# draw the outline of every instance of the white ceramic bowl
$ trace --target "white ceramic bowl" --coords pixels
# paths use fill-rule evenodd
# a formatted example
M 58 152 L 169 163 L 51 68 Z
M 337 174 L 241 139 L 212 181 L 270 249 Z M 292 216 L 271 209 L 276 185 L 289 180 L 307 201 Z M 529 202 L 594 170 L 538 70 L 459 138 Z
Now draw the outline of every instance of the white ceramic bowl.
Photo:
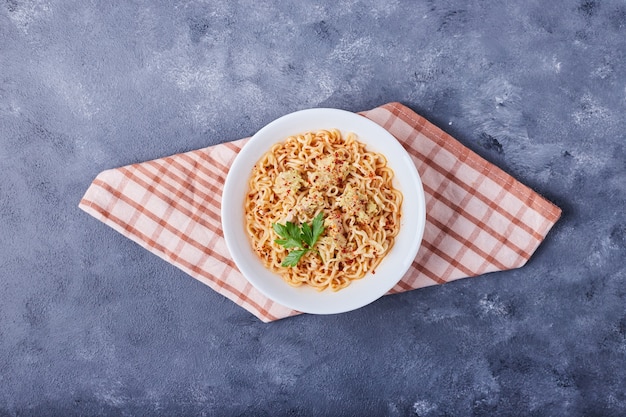
M 345 312 L 365 306 L 387 293 L 404 275 L 413 261 L 420 246 L 425 225 L 425 202 L 422 184 L 415 166 L 405 149 L 390 133 L 369 119 L 351 112 L 336 109 L 318 108 L 299 111 L 280 117 L 257 132 L 245 145 L 234 161 L 228 174 L 223 191 L 221 215 L 225 240 L 233 260 L 246 279 L 264 295 L 282 305 L 301 312 L 316 314 L 331 314 Z M 253 250 L 245 230 L 244 201 L 248 188 L 248 181 L 254 165 L 275 143 L 284 141 L 289 136 L 310 131 L 337 128 L 343 133 L 354 132 L 368 150 L 381 153 L 387 158 L 388 164 L 395 172 L 393 186 L 403 193 L 401 226 L 393 247 L 376 269 L 374 274 L 369 273 L 361 279 L 353 282 L 346 288 L 336 292 L 328 290 L 322 291 L 306 286 L 292 287 L 279 276 L 266 269 Z

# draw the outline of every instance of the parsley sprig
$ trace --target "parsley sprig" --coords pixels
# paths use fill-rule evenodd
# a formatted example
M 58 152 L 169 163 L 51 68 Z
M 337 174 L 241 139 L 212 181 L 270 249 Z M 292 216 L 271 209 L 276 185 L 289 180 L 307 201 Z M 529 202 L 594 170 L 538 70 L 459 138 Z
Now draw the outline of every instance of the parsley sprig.
M 281 266 L 288 267 L 292 267 L 296 266 L 302 257 L 308 252 L 319 252 L 313 248 L 319 238 L 324 231 L 323 218 L 323 213 L 320 212 L 313 220 L 311 225 L 304 223 L 299 227 L 294 223 L 287 221 L 285 225 L 276 223 L 272 224 L 273 230 L 281 237 L 274 242 L 288 249 L 296 249 L 289 252 L 287 256 L 282 260 Z

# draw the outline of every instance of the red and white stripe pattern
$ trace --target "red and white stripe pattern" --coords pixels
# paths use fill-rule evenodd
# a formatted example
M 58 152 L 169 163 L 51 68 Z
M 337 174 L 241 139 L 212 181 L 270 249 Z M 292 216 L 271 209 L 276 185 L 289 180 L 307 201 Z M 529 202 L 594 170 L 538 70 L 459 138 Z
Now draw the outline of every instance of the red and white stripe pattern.
M 396 293 L 500 270 L 518 268 L 525 264 L 561 215 L 560 209 L 492 164 L 486 161 L 425 119 L 399 103 L 390 103 L 361 114 L 384 127 L 401 142 L 412 158 L 422 179 L 426 197 L 427 219 L 422 245 L 410 269 L 390 293 Z M 230 165 L 247 140 L 236 141 L 102 172 L 95 178 L 78 206 L 96 218 L 248 310 L 266 323 L 299 313 L 274 302 L 255 290 L 237 269 L 227 250 L 221 228 L 220 209 L 222 188 Z

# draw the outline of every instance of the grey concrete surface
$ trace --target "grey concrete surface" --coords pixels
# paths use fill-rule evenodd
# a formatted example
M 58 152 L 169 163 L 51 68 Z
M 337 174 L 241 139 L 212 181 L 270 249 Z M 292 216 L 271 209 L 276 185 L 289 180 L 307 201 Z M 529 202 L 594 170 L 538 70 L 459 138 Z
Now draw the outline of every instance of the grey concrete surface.
M 317 2 L 145 1 L 123 2 L 4 0 L 0 8 L 0 415 L 29 415 L 406 416 L 626 416 L 626 4 L 623 0 L 543 1 L 324 1 Z M 564 215 L 525 267 L 388 297 L 359 310 L 335 316 L 300 316 L 267 324 L 77 209 L 77 203 L 95 175 L 103 170 L 249 136 L 272 119 L 299 109 L 324 106 L 358 111 L 399 100 L 561 207 Z

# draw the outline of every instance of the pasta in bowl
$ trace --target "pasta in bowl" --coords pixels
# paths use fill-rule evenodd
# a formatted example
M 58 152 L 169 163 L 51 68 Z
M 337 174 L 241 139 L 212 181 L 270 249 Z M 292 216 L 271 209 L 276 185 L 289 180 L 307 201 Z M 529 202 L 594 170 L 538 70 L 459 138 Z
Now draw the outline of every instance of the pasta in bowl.
M 338 129 L 308 132 L 288 137 L 285 141 L 274 145 L 253 167 L 245 203 L 246 228 L 254 250 L 266 267 L 279 275 L 292 286 L 308 285 L 320 290 L 340 291 L 370 271 L 375 275 L 375 269 L 392 247 L 400 226 L 402 195 L 392 184 L 394 174 L 382 154 L 368 151 L 352 132 L 343 135 Z M 308 243 L 299 237 L 309 228 L 317 239 Z
M 360 115 L 338 109 L 309 109 L 286 115 L 269 124 L 252 137 L 234 160 L 225 183 L 222 204 L 222 223 L 227 246 L 235 263 L 246 279 L 258 290 L 272 300 L 298 311 L 317 314 L 329 314 L 350 311 L 370 303 L 386 293 L 400 280 L 413 261 L 420 245 L 425 223 L 425 206 L 422 185 L 414 164 L 408 154 L 395 138 L 379 125 Z

